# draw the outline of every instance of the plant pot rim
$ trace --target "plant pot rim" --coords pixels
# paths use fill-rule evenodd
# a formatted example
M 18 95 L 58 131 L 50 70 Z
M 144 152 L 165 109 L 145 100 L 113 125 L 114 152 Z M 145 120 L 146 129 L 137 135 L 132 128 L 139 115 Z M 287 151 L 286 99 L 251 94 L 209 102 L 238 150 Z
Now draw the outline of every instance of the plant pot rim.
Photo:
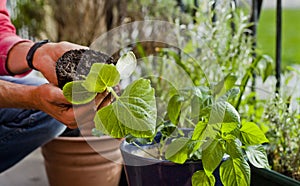
M 130 156 L 134 157 L 143 161 L 146 161 L 151 162 L 156 164 L 173 165 L 183 165 L 181 164 L 175 163 L 171 161 L 163 159 L 158 159 L 150 157 L 145 157 L 135 154 L 137 153 L 132 153 L 131 149 L 132 150 L 141 150 L 132 144 L 130 143 L 129 143 L 125 140 L 120 144 L 120 148 L 121 152 L 125 153 Z M 187 161 L 183 164 L 195 164 L 202 163 L 202 160 L 193 161 L 189 160 L 191 161 Z M 149 147 L 154 145 L 148 145 Z M 125 148 L 127 147 L 131 148 L 129 149 Z
M 70 137 L 64 136 L 60 136 L 55 138 L 52 140 L 59 141 L 95 141 L 104 140 L 108 140 L 115 139 L 109 136 L 103 136 L 99 137 L 95 136 L 86 136 Z M 117 140 L 116 138 L 115 140 Z
M 258 179 L 267 180 L 264 182 L 272 182 L 273 184 L 275 183 L 278 185 L 285 185 L 294 186 L 298 186 L 300 182 L 299 181 L 271 169 L 261 168 L 257 168 L 252 165 L 250 165 L 251 167 L 252 176 L 256 177 L 255 178 L 255 180 L 260 180 Z M 253 178 L 252 180 L 254 180 Z

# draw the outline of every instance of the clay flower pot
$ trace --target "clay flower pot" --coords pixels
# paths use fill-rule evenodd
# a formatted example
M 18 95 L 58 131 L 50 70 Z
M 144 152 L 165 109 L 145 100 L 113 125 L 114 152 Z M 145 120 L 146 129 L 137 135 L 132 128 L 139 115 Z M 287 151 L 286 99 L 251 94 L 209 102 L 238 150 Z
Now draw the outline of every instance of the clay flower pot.
M 46 171 L 48 176 L 49 184 L 52 186 L 66 186 L 70 185 L 75 186 L 94 186 L 98 185 L 109 186 L 118 186 L 122 169 L 122 159 L 119 147 L 121 141 L 115 139 L 108 136 L 96 137 L 91 135 L 91 131 L 94 126 L 93 122 L 88 124 L 79 124 L 79 130 L 69 130 L 61 136 L 51 141 L 42 147 L 42 153 L 44 157 Z M 93 63 L 101 63 L 114 64 L 115 62 L 112 58 L 100 52 L 92 50 L 81 49 L 79 50 L 71 50 L 67 52 L 59 58 L 56 64 L 56 73 L 59 87 L 62 88 L 68 82 L 76 80 L 80 80 L 82 76 L 87 75 Z M 64 135 L 69 133 L 72 135 Z
M 77 186 L 93 186 L 97 185 L 112 186 L 117 186 L 119 183 L 122 167 L 122 159 L 119 147 L 121 141 L 112 138 L 108 136 L 96 137 L 91 136 L 87 137 L 58 137 L 42 147 L 42 153 L 44 157 L 46 171 L 47 173 L 49 184 L 53 186 L 64 186 L 68 185 Z

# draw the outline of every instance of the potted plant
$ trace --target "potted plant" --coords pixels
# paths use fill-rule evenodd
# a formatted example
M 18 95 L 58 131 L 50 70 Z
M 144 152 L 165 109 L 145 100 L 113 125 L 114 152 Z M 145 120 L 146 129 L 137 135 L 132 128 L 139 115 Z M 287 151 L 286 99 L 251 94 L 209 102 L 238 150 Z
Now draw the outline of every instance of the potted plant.
M 93 123 L 81 123 L 79 118 L 79 128 L 74 130 L 67 129 L 62 135 L 56 138 L 42 147 L 42 153 L 44 158 L 49 184 L 57 186 L 69 185 L 82 186 L 80 185 L 93 186 L 101 183 L 108 186 L 115 186 L 119 184 L 122 167 L 122 157 L 119 149 L 120 141 L 108 136 L 95 137 L 92 133 Z M 106 55 L 97 51 L 81 49 L 82 50 L 72 50 L 65 53 L 56 63 L 56 72 L 58 79 L 58 83 L 61 88 L 68 82 L 81 79 L 84 74 L 88 73 L 92 64 L 98 62 L 104 62 L 108 64 L 115 64 L 114 60 Z
M 268 168 L 268 163 L 266 154 L 261 144 L 269 142 L 256 124 L 245 121 L 241 121 L 238 113 L 228 100 L 237 95 L 238 90 L 233 87 L 236 80 L 235 76 L 229 75 L 213 87 L 183 87 L 179 90 L 172 90 L 164 119 L 158 118 L 156 104 L 155 91 L 148 79 L 142 78 L 134 81 L 125 88 L 120 96 L 115 93 L 113 87 L 117 85 L 121 79 L 128 77 L 134 71 L 136 64 L 135 56 L 131 52 L 120 58 L 127 59 L 115 66 L 101 63 L 93 64 L 89 73 L 84 79 L 67 83 L 63 88 L 64 95 L 71 102 L 75 104 L 84 104 L 95 98 L 97 94 L 106 90 L 112 93 L 116 100 L 110 105 L 99 110 L 94 119 L 96 129 L 115 138 L 126 138 L 121 147 L 127 173 L 128 183 L 134 185 L 143 181 L 143 185 L 154 183 L 138 179 L 148 177 L 153 180 L 157 178 L 160 185 L 170 185 L 175 178 L 171 175 L 174 171 L 160 172 L 168 169 L 160 168 L 159 174 L 168 176 L 161 180 L 155 174 L 143 176 L 139 174 L 134 176 L 129 175 L 130 172 L 127 165 L 131 166 L 141 165 L 139 159 L 148 159 L 148 163 L 157 164 L 162 167 L 172 165 L 179 166 L 179 170 L 188 165 L 192 169 L 186 178 L 180 177 L 181 180 L 186 180 L 185 184 L 202 185 L 250 185 L 250 167 L 248 162 L 259 168 Z M 194 126 L 191 130 L 184 131 L 176 125 L 182 120 L 181 113 L 186 113 L 185 107 L 192 112 L 185 114 L 185 120 Z M 134 152 L 127 149 L 136 147 L 136 151 L 140 151 L 149 155 L 152 147 L 158 150 L 157 158 L 142 158 Z M 199 164 L 193 163 L 189 164 L 190 160 Z M 126 157 L 126 153 L 133 157 Z

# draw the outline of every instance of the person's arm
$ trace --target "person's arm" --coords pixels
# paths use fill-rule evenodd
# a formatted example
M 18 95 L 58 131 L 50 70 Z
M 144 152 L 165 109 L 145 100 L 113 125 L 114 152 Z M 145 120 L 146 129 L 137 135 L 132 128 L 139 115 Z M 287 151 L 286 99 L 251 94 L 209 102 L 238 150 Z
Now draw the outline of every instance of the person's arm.
M 47 113 L 54 118 L 68 126 L 70 128 L 78 128 L 77 123 L 84 123 L 92 120 L 95 115 L 96 109 L 98 104 L 101 104 L 101 107 L 108 105 L 110 101 L 107 96 L 107 92 L 98 95 L 96 100 L 84 106 L 79 106 L 75 107 L 70 104 L 65 98 L 62 93 L 62 90 L 55 86 L 50 84 L 46 84 L 39 86 L 31 86 L 13 83 L 1 80 L 0 81 L 0 108 L 15 108 L 34 109 L 43 111 Z
M 55 66 L 57 59 L 67 51 L 73 49 L 86 48 L 82 46 L 67 42 L 62 42 L 58 43 L 47 43 L 37 49 L 33 56 L 33 66 L 43 74 L 52 84 L 46 84 L 38 86 L 32 86 L 17 84 L 1 80 L 0 81 L 0 108 L 15 108 L 34 109 L 43 111 L 58 120 L 65 124 L 70 128 L 76 128 L 78 122 L 83 123 L 92 121 L 97 108 L 110 104 L 110 96 L 107 96 L 107 92 L 98 95 L 95 100 L 85 105 L 74 106 L 66 100 L 62 92 L 62 90 L 57 87 L 57 79 L 55 71 Z M 25 75 L 30 71 L 26 58 L 28 52 L 34 43 L 28 40 L 24 40 L 16 35 L 14 26 L 11 23 L 6 8 L 6 0 L 1 0 L 0 3 L 0 75 L 10 75 L 14 74 Z
M 6 8 L 6 0 L 1 0 L 0 3 L 0 75 L 11 75 L 7 69 L 6 67 L 6 63 L 8 54 L 12 47 L 19 43 L 25 42 L 28 44 L 33 44 L 31 41 L 23 39 L 17 35 L 16 34 L 16 30 L 14 26 L 11 22 L 10 19 L 8 12 Z M 31 71 L 28 71 L 24 73 L 26 74 L 20 74 L 24 76 Z M 21 67 L 24 69 L 26 68 Z M 25 50 L 24 53 L 26 52 Z
M 16 34 L 16 30 L 14 26 L 11 22 L 8 12 L 6 8 L 6 0 L 1 0 L 0 3 L 0 75 L 19 75 L 23 76 L 27 74 L 31 70 L 28 65 L 26 59 L 27 54 L 29 50 L 34 44 L 32 41 L 22 39 Z M 57 85 L 56 75 L 55 70 L 55 63 L 59 57 L 63 55 L 67 51 L 72 49 L 87 48 L 82 46 L 67 42 L 62 42 L 58 43 L 48 43 L 37 49 L 33 56 L 33 65 L 37 70 L 41 71 L 44 76 L 53 84 Z

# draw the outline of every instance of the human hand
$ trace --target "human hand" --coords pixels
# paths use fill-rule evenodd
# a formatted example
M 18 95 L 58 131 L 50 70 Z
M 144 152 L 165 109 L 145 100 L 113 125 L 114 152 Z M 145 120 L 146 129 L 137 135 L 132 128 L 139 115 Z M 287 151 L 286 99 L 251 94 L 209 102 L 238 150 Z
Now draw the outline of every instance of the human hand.
M 92 121 L 98 108 L 103 107 L 111 103 L 111 99 L 110 95 L 106 91 L 101 94 L 98 94 L 94 101 L 87 104 L 81 105 L 72 106 L 72 104 L 67 101 L 64 96 L 61 89 L 51 84 L 43 84 L 45 85 L 38 86 L 32 94 L 32 98 L 34 103 L 34 108 L 41 110 L 47 113 L 54 118 L 63 123 L 70 128 L 77 128 L 79 123 L 87 123 Z
M 33 66 L 42 73 L 47 80 L 51 83 L 55 85 L 58 85 L 56 73 L 55 67 L 56 69 L 56 61 L 66 52 L 70 50 L 77 49 L 88 49 L 88 47 L 87 47 L 64 41 L 65 42 L 53 43 L 48 43 L 37 49 L 34 55 L 33 62 Z

